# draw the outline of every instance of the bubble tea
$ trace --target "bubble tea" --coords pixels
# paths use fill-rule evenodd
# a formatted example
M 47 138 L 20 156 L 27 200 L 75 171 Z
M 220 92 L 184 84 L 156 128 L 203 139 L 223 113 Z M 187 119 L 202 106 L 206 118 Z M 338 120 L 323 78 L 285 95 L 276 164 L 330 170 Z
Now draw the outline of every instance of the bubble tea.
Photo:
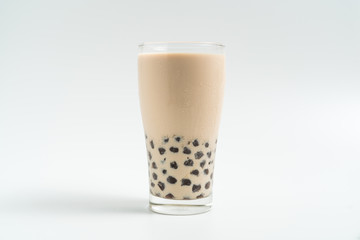
M 223 45 L 214 43 L 186 42 L 146 43 L 139 46 L 140 50 L 138 57 L 139 94 L 142 117 L 145 134 L 149 175 L 150 201 L 150 208 L 158 213 L 181 215 L 201 213 L 210 210 L 212 199 L 212 190 L 217 139 L 223 99 L 225 79 L 225 60 L 223 52 Z

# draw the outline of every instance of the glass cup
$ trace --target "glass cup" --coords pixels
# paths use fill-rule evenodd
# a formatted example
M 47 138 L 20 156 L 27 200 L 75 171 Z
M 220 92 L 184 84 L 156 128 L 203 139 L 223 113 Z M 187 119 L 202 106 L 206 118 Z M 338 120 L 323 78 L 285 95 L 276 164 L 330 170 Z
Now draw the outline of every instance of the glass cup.
M 150 208 L 153 212 L 175 215 L 183 215 L 203 213 L 210 210 L 212 202 L 212 192 L 215 154 L 224 92 L 225 78 L 225 67 L 224 46 L 218 43 L 204 42 L 152 42 L 139 44 L 138 67 L 139 94 L 143 125 L 145 133 L 148 162 L 150 195 Z

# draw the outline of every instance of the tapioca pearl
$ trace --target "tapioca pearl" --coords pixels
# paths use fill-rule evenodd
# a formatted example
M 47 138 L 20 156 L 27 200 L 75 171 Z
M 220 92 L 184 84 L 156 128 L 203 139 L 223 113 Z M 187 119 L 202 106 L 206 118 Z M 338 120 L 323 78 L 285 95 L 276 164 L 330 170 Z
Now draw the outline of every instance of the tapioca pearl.
M 191 184 L 191 180 L 189 179 L 182 179 L 181 182 L 181 186 L 190 186 Z
M 181 137 L 177 136 L 179 137 L 175 137 L 175 139 L 178 143 L 179 142 L 181 141 Z
M 197 176 L 199 175 L 199 171 L 196 169 L 192 171 L 191 172 L 190 174 Z
M 195 183 L 192 188 L 192 192 L 196 192 L 200 191 L 201 187 L 200 183 L 199 185 L 195 185 Z
M 206 149 L 208 146 L 209 148 L 209 143 L 207 141 L 205 144 Z
M 184 164 L 186 166 L 193 166 L 194 164 L 193 160 L 189 159 L 185 161 Z
M 174 195 L 170 193 L 166 195 L 165 198 L 170 199 L 174 199 Z
M 200 167 L 203 168 L 204 168 L 205 164 L 206 164 L 206 160 L 204 160 L 200 163 Z
M 209 169 L 204 169 L 204 174 L 207 175 L 209 174 Z
M 152 176 L 154 180 L 157 180 L 158 177 L 156 173 L 153 173 Z
M 191 150 L 189 148 L 185 147 L 184 146 L 183 153 L 186 154 L 191 154 Z
M 155 187 L 155 185 L 152 181 L 151 183 L 151 187 Z
M 204 197 L 204 195 L 202 194 L 199 195 L 195 198 L 199 199 Z
M 210 184 L 211 184 L 209 180 L 205 185 L 205 189 L 209 189 L 210 188 Z
M 197 139 L 196 138 L 193 142 L 193 146 L 195 147 L 199 146 L 199 143 Z
M 176 161 L 174 161 L 170 163 L 170 167 L 174 169 L 177 169 L 178 167 L 178 165 Z
M 152 155 L 150 151 L 148 151 L 148 157 L 150 161 L 152 159 Z
M 171 184 L 175 184 L 177 181 L 177 179 L 171 176 L 170 175 L 167 179 L 167 182 Z
M 195 159 L 199 159 L 204 155 L 202 151 L 199 151 L 194 154 L 195 158 Z
M 161 190 L 162 192 L 165 188 L 165 184 L 160 181 L 159 181 L 157 185 L 158 185 L 158 186 Z
M 168 143 L 169 142 L 169 138 L 164 138 L 164 141 L 163 139 L 164 143 Z
M 163 174 L 166 174 L 167 172 L 166 168 L 165 170 L 164 168 L 162 171 Z
M 150 145 L 153 150 L 154 148 L 154 144 L 152 139 L 150 142 Z
M 189 142 L 186 144 L 190 145 L 191 141 L 187 141 Z
M 180 150 L 176 147 L 170 147 L 170 149 L 169 150 L 174 153 L 176 153 Z
M 210 174 L 210 179 L 213 179 L 213 173 Z
M 207 153 L 208 158 L 210 158 L 212 153 L 210 152 L 212 151 L 208 152 Z
M 155 162 L 152 162 L 152 168 L 157 169 L 157 166 Z
M 158 150 L 161 156 L 162 155 L 166 152 L 166 149 L 165 149 L 161 147 L 159 148 L 158 149 Z

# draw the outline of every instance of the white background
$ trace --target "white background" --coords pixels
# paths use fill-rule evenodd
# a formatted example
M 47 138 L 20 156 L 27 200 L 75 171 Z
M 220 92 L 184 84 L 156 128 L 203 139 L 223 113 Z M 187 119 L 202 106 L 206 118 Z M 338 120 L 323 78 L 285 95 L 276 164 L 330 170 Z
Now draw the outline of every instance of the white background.
M 288 1 L 283 0 L 223 1 L 115 1 L 85 0 L 59 1 L 0 1 L 0 239 L 238 239 L 313 239 L 360 240 L 360 2 L 356 0 L 320 0 Z M 150 213 L 147 208 L 148 191 L 146 153 L 137 92 L 137 44 L 143 41 L 216 41 L 226 44 L 227 70 L 227 86 L 217 152 L 214 192 L 214 206 L 211 212 L 201 215 L 182 217 L 167 216 Z

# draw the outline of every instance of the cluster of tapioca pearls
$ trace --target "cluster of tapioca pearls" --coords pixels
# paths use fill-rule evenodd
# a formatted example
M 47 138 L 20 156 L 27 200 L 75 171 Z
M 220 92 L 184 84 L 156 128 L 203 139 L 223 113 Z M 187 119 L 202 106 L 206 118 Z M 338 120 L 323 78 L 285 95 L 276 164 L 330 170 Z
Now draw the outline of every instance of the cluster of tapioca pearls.
M 186 141 L 183 137 L 173 136 L 173 138 L 165 137 L 163 138 L 162 143 L 155 145 L 153 140 L 149 138 L 147 142 L 149 165 L 149 172 L 151 180 L 151 187 L 150 191 L 155 195 L 162 197 L 173 199 L 177 199 L 181 198 L 186 199 L 194 198 L 196 193 L 196 198 L 200 198 L 210 194 L 210 187 L 212 183 L 213 173 L 213 156 L 212 152 L 215 152 L 216 140 L 211 149 L 209 142 L 200 143 L 197 139 Z M 175 184 L 180 187 L 190 187 L 192 193 L 193 193 L 191 197 L 185 195 L 183 196 L 174 196 L 176 193 L 167 192 L 166 184 L 175 185 Z M 190 177 L 181 177 L 179 173 L 173 171 L 179 168 L 189 172 Z M 172 154 L 184 156 L 184 159 L 179 162 L 170 160 L 171 156 L 176 156 Z M 173 175 L 166 174 L 172 169 Z

